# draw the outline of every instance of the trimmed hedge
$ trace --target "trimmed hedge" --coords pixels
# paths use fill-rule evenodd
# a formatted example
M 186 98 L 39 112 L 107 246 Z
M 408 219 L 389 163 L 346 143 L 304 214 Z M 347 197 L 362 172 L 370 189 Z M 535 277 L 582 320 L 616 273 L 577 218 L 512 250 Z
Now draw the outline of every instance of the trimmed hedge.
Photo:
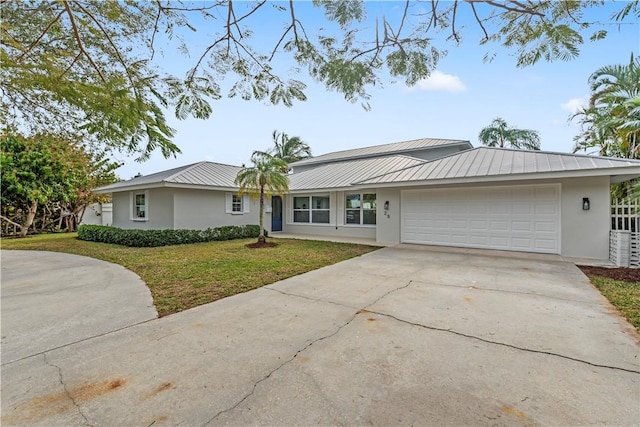
M 80 225 L 78 229 L 78 238 L 82 240 L 114 244 L 132 247 L 152 247 L 183 244 L 213 241 L 220 241 L 247 238 L 257 238 L 259 234 L 259 225 L 232 226 L 224 226 L 202 230 L 177 229 L 179 230 L 166 229 L 162 230 L 154 229 L 143 230 L 139 229 L 122 229 L 110 226 L 92 225 Z

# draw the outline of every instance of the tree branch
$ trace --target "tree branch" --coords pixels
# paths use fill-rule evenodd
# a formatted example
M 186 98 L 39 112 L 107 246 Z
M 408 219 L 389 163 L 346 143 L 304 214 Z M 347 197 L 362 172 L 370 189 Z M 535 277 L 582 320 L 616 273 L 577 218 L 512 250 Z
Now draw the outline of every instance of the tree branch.
M 452 35 L 456 41 L 456 43 L 460 43 L 460 38 L 456 30 L 456 22 L 457 12 L 458 0 L 454 0 L 453 10 L 452 15 Z
M 470 4 L 474 14 L 474 16 L 477 22 L 481 28 L 484 34 L 484 41 L 488 41 L 489 39 L 488 33 L 482 22 L 479 17 L 476 10 L 475 5 L 472 1 Z
M 150 46 L 151 52 L 150 58 L 152 61 L 155 55 L 155 50 L 154 46 L 155 42 L 155 37 L 158 32 L 159 28 L 159 22 L 161 14 L 163 10 L 159 0 L 155 1 L 158 7 L 158 12 L 154 23 L 154 27 L 151 38 L 150 42 Z
M 294 29 L 294 34 L 296 45 L 298 44 L 298 36 L 297 29 L 295 24 L 297 20 L 295 16 L 293 0 L 289 0 L 290 8 L 290 13 L 292 21 L 293 31 Z
M 239 23 L 240 22 L 246 18 L 251 15 L 264 5 L 266 2 L 266 0 L 262 0 L 261 2 L 256 5 L 253 9 L 244 15 L 234 21 L 233 24 Z
M 481 1 L 493 6 L 499 8 L 509 11 L 531 15 L 536 15 L 540 17 L 544 17 L 544 14 L 539 12 L 534 9 L 520 3 L 516 1 L 511 0 L 511 4 L 512 3 L 519 7 L 512 7 L 505 4 L 500 4 L 495 1 L 491 0 L 464 0 L 470 2 L 476 2 Z
M 405 6 L 401 20 L 398 30 L 397 34 L 399 38 L 399 36 L 403 28 L 407 14 L 409 6 L 409 0 L 406 0 L 405 5 Z
M 19 61 L 33 49 L 42 39 L 49 30 L 60 18 L 63 14 L 65 10 L 61 10 L 58 14 L 47 26 L 44 30 L 28 47 L 17 59 L 17 61 Z
M 79 31 L 74 18 L 71 9 L 67 0 L 62 0 L 62 3 L 69 17 L 70 21 L 76 41 L 80 50 L 90 63 L 99 75 L 104 84 L 106 80 L 102 73 L 84 47 Z
M 3 215 L 0 215 L 0 219 L 4 220 L 9 223 L 15 226 L 22 228 L 23 226 L 20 224 L 13 221 L 7 217 Z
M 274 57 L 276 53 L 278 48 L 288 33 L 294 25 L 292 23 L 285 31 L 280 38 L 272 51 L 268 61 L 271 61 Z

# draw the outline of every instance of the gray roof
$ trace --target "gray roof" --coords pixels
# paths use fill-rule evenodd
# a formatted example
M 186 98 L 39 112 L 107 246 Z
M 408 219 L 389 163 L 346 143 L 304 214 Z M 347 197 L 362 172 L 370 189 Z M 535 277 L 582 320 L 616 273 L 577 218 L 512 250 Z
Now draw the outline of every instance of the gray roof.
M 339 162 L 326 164 L 313 169 L 289 175 L 289 186 L 291 191 L 306 190 L 343 188 L 349 187 L 354 182 L 363 180 L 376 175 L 424 163 L 426 161 L 402 155 L 389 156 Z
M 465 140 L 439 139 L 424 138 L 419 139 L 382 145 L 373 146 L 334 152 L 298 161 L 291 164 L 291 167 L 315 164 L 320 163 L 350 160 L 366 157 L 372 157 L 396 154 L 410 154 L 410 152 L 441 146 L 454 145 L 465 145 L 469 148 L 473 148 L 470 142 Z
M 487 177 L 507 176 L 512 177 L 518 175 L 563 172 L 578 172 L 599 170 L 606 171 L 615 168 L 627 168 L 626 174 L 640 174 L 640 160 L 635 160 L 599 157 L 575 154 L 517 150 L 483 147 L 479 147 L 417 165 L 353 183 L 362 184 L 400 183 L 460 179 L 476 180 Z
M 173 184 L 197 185 L 199 186 L 229 188 L 237 188 L 234 181 L 241 167 L 211 162 L 200 162 L 148 175 L 135 178 L 125 181 L 116 183 L 97 189 L 96 192 L 105 193 L 123 191 L 133 188 Z

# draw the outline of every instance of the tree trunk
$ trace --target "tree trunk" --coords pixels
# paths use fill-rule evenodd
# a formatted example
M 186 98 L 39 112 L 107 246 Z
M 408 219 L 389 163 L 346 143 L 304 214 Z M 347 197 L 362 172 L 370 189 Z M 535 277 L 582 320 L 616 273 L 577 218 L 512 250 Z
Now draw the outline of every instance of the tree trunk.
M 258 242 L 261 243 L 267 242 L 264 233 L 263 221 L 264 205 L 264 186 L 261 186 L 260 193 L 259 216 L 259 233 Z
M 20 237 L 25 237 L 27 234 L 29 228 L 32 224 L 34 220 L 36 213 L 38 204 L 37 201 L 32 201 L 27 213 L 26 219 L 24 224 L 20 226 Z

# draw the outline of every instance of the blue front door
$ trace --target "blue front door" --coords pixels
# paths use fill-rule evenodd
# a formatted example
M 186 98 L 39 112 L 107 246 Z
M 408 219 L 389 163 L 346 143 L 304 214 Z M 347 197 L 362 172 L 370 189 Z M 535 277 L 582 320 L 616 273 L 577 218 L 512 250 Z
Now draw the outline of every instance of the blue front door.
M 273 232 L 278 231 L 282 231 L 282 200 L 280 196 L 273 196 L 271 201 L 272 205 L 272 214 L 271 216 L 272 220 L 271 229 Z

